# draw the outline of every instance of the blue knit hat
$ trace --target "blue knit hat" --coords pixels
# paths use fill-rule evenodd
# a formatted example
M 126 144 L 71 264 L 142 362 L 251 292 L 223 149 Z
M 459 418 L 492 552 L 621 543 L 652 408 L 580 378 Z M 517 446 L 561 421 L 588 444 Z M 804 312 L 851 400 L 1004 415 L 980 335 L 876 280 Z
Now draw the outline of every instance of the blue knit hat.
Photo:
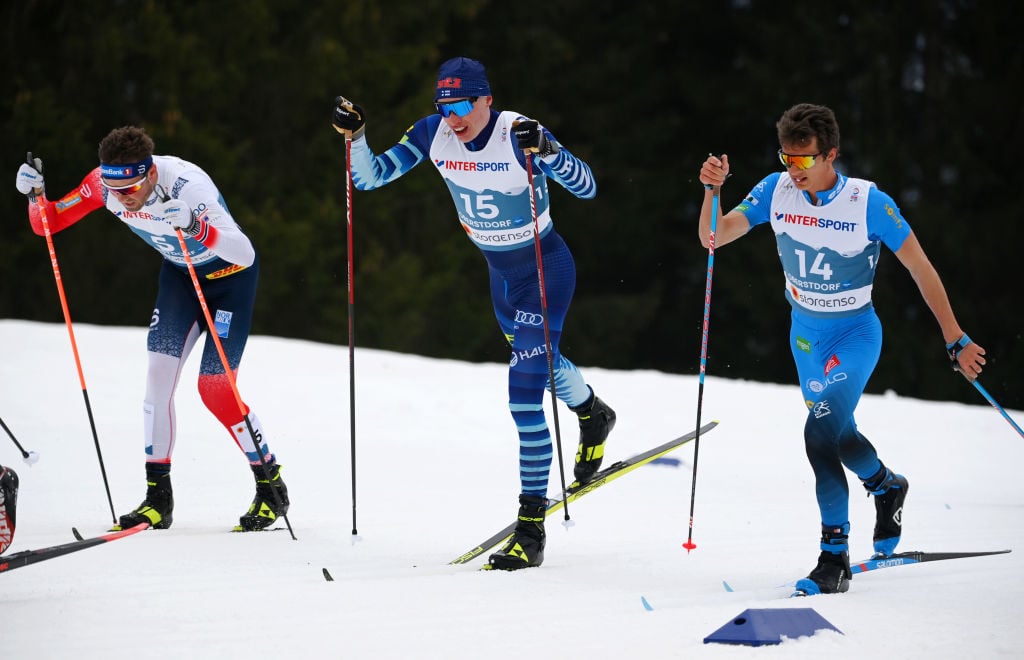
M 481 63 L 475 60 L 463 57 L 458 57 L 449 60 L 442 64 L 439 71 L 435 97 L 435 101 L 450 98 L 456 98 L 482 96 L 490 96 L 491 92 L 484 67 Z

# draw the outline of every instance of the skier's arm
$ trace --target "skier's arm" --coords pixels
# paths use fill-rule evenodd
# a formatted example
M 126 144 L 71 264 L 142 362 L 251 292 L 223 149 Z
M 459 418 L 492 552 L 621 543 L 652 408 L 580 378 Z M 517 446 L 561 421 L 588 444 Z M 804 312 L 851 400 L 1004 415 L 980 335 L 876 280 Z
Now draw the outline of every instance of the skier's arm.
M 366 114 L 362 107 L 348 101 L 342 97 L 337 97 L 332 118 L 334 128 L 351 140 L 351 158 L 350 167 L 353 184 L 358 190 L 372 190 L 383 186 L 402 176 L 425 159 L 429 146 L 429 136 L 433 134 L 428 127 L 429 117 L 420 120 L 409 128 L 398 143 L 379 156 L 369 147 L 365 132 Z M 438 116 L 434 116 L 433 129 L 437 127 Z
M 589 166 L 558 142 L 552 133 L 536 121 L 521 116 L 513 125 L 518 148 L 516 152 L 517 158 L 522 166 L 526 167 L 526 151 L 534 154 L 534 164 L 547 176 L 578 198 L 590 199 L 595 197 L 597 191 L 596 182 Z
M 723 154 L 720 158 L 710 154 L 702 165 L 699 178 L 705 189 L 699 220 L 699 236 L 703 247 L 708 248 L 711 242 L 711 218 L 713 209 L 717 216 L 714 245 L 719 247 L 733 241 L 749 232 L 752 224 L 742 210 L 742 205 L 724 215 L 722 214 L 720 193 L 722 185 L 729 176 L 729 165 L 728 156 Z M 720 192 L 715 196 L 715 187 Z
M 44 195 L 39 196 L 38 202 L 29 201 L 28 210 L 31 227 L 36 235 L 45 235 L 39 205 L 42 204 L 46 215 L 47 225 L 51 234 L 55 234 L 74 224 L 93 211 L 104 207 L 104 192 L 100 178 L 100 171 L 98 167 L 87 175 L 77 187 L 55 202 L 47 200 Z
M 966 335 L 956 319 L 943 284 L 936 270 L 926 255 L 915 235 L 912 231 L 895 253 L 900 262 L 907 268 L 918 287 L 923 298 L 939 324 L 946 344 L 953 344 Z M 976 343 L 970 342 L 960 350 L 956 357 L 960 370 L 968 379 L 973 380 L 979 376 L 986 361 L 984 349 Z
M 255 250 L 249 238 L 241 229 L 228 210 L 220 194 L 211 180 L 200 171 L 190 172 L 189 181 L 177 194 L 180 201 L 188 205 L 194 221 L 187 233 L 212 251 L 221 258 L 231 263 L 247 267 L 253 264 L 255 259 Z M 153 208 L 154 212 L 159 212 L 158 206 Z

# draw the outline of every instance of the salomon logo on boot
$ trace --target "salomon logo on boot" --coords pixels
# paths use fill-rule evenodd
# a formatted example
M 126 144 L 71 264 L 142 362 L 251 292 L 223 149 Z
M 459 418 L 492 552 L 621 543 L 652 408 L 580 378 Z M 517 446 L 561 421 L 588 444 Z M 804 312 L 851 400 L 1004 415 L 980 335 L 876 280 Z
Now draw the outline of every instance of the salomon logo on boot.
M 820 551 L 817 565 L 806 578 L 797 581 L 794 595 L 802 596 L 848 592 L 851 573 L 848 550 L 849 522 L 842 525 L 822 525 Z
M 908 480 L 904 476 L 893 473 L 883 466 L 878 476 L 864 482 L 865 489 L 875 498 L 876 520 L 873 537 L 874 545 L 874 558 L 891 556 L 894 552 L 901 536 L 903 507 L 909 488 Z
M 851 574 L 850 569 L 848 552 L 834 553 L 827 551 L 821 551 L 817 565 L 806 578 L 797 581 L 795 588 L 798 595 L 809 595 L 843 593 L 848 591 Z

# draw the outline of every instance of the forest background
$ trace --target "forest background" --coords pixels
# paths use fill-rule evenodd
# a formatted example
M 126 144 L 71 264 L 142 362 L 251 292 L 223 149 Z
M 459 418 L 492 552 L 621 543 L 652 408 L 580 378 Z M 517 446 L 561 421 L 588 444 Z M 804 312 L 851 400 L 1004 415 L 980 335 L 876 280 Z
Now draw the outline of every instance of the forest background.
M 695 226 L 704 191 L 695 177 L 707 153 L 729 153 L 733 175 L 723 190 L 723 207 L 730 210 L 763 175 L 778 169 L 775 122 L 785 109 L 798 102 L 826 103 L 836 111 L 842 134 L 839 170 L 873 180 L 894 197 L 944 280 L 962 327 L 989 352 L 984 385 L 1006 408 L 1024 409 L 1020 276 L 1012 270 L 1024 242 L 1017 198 L 1022 180 L 1018 159 L 1024 140 L 1024 112 L 1014 92 L 1024 85 L 1024 42 L 1014 35 L 1005 5 L 991 0 L 948 0 L 828 2 L 747 0 L 635 4 L 576 0 L 554 2 L 293 0 L 195 2 L 23 0 L 0 8 L 0 67 L 7 92 L 0 96 L 0 145 L 10 183 L 0 186 L 3 233 L 0 250 L 0 317 L 57 322 L 63 319 L 44 240 L 29 230 L 24 197 L 12 185 L 27 150 L 44 159 L 48 196 L 56 201 L 97 164 L 96 145 L 112 127 L 144 125 L 158 150 L 196 162 L 210 173 L 261 255 L 262 268 L 253 333 L 347 344 L 345 145 L 328 121 L 334 97 L 342 94 L 365 108 L 369 143 L 380 154 L 414 121 L 430 113 L 437 68 L 446 59 L 463 54 L 486 64 L 497 109 L 512 109 L 537 119 L 594 169 L 598 198 L 579 201 L 554 184 L 551 215 L 576 257 L 579 284 L 562 339 L 562 350 L 580 365 L 693 374 L 698 371 L 708 253 L 699 243 Z M 356 345 L 460 360 L 505 362 L 509 351 L 491 313 L 484 260 L 460 230 L 448 191 L 426 164 L 381 190 L 355 193 L 352 209 Z M 791 384 L 796 377 L 787 345 L 789 314 L 772 231 L 762 228 L 715 253 L 707 372 L 723 377 Z M 74 322 L 146 326 L 152 310 L 160 257 L 108 214 L 98 212 L 53 238 Z M 905 269 L 884 249 L 873 296 L 886 332 L 882 358 L 867 391 L 979 403 L 978 393 L 949 370 L 940 331 Z

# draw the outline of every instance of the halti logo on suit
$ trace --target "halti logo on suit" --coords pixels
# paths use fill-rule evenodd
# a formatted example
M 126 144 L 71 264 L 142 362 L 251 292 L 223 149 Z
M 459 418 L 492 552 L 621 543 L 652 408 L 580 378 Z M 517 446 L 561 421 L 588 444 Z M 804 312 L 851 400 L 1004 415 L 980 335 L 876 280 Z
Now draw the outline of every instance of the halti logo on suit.
M 510 366 L 515 367 L 518 363 L 521 360 L 525 361 L 539 356 L 547 354 L 545 345 L 539 345 L 531 348 L 520 350 L 513 350 L 510 362 Z

